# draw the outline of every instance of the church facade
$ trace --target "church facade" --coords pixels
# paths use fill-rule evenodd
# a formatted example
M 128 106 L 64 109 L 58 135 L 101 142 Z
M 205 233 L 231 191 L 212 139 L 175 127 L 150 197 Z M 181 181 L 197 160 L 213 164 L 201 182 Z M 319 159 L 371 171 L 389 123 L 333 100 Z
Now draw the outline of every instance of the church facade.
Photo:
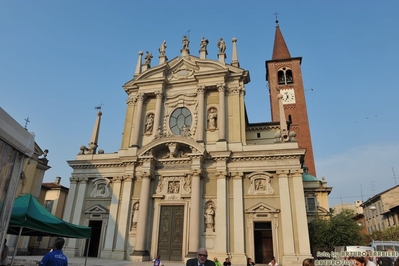
M 128 95 L 124 130 L 121 147 L 117 152 L 109 153 L 97 149 L 101 115 L 99 111 L 89 147 L 82 146 L 76 159 L 68 162 L 73 169 L 70 188 L 63 219 L 76 224 L 83 224 L 94 228 L 90 245 L 85 246 L 84 240 L 68 239 L 65 254 L 81 256 L 87 251 L 90 256 L 123 260 L 143 261 L 153 259 L 159 254 L 163 260 L 182 261 L 195 256 L 200 247 L 206 247 L 210 257 L 230 257 L 233 264 L 244 265 L 249 256 L 257 263 L 268 263 L 274 256 L 281 265 L 300 265 L 303 259 L 311 256 L 307 226 L 307 204 L 305 198 L 303 177 L 305 164 L 314 168 L 313 155 L 306 155 L 311 145 L 299 58 L 291 58 L 277 24 L 273 59 L 266 62 L 272 112 L 272 121 L 263 123 L 249 123 L 245 108 L 245 87 L 250 81 L 249 72 L 240 67 L 237 55 L 236 38 L 232 39 L 232 62 L 226 63 L 226 45 L 223 39 L 218 40 L 219 51 L 217 60 L 207 58 L 208 39 L 202 38 L 198 57 L 190 54 L 190 40 L 184 36 L 179 56 L 169 61 L 166 55 L 166 41 L 159 47 L 159 65 L 151 66 L 152 54 L 140 52 L 134 78 L 122 86 Z

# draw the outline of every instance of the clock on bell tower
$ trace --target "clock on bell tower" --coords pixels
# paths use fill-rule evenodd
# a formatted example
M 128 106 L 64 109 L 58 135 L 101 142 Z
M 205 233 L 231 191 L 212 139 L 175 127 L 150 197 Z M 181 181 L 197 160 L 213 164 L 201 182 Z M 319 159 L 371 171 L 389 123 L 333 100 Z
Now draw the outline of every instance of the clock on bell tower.
M 279 27 L 277 20 L 272 59 L 266 61 L 266 77 L 269 87 L 270 103 L 271 109 L 272 121 L 279 121 L 279 108 L 277 94 L 282 94 L 283 105 L 287 121 L 291 121 L 290 129 L 297 133 L 296 139 L 300 148 L 306 148 L 306 152 L 304 160 L 304 165 L 308 168 L 308 172 L 312 175 L 316 176 L 315 166 L 311 138 L 309 122 L 308 118 L 301 68 L 302 57 L 291 57 L 289 51 Z

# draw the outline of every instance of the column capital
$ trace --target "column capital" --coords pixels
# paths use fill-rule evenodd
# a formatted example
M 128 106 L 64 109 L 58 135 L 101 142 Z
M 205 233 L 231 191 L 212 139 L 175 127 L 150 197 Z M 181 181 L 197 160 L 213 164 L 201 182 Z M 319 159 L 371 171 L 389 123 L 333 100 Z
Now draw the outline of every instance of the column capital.
M 219 92 L 225 92 L 226 86 L 225 88 L 225 83 L 217 83 L 216 85 L 218 89 Z
M 72 177 L 74 176 L 70 177 L 70 182 L 73 184 L 77 184 L 75 183 L 79 182 L 79 178 L 77 177 Z
M 276 172 L 279 178 L 282 177 L 288 177 L 289 171 L 290 170 L 280 170 L 276 171 Z
M 204 94 L 205 90 L 206 90 L 206 86 L 204 85 L 199 85 L 201 86 L 197 86 L 197 93 L 200 94 Z
M 88 179 L 87 177 L 79 177 L 78 179 L 77 177 L 77 182 L 80 182 L 85 183 L 89 180 Z
M 124 175 L 123 178 L 124 182 L 132 182 L 134 177 L 131 175 Z
M 111 180 L 115 183 L 121 183 L 124 179 L 124 177 L 122 176 L 117 176 L 115 177 Z
M 192 175 L 194 177 L 200 177 L 201 179 L 202 175 L 202 169 L 196 169 L 192 170 L 191 176 Z
M 229 88 L 229 92 L 233 94 L 240 94 L 241 89 L 238 87 L 231 87 L 233 88 Z
M 155 93 L 156 99 L 162 99 L 164 97 L 164 93 L 163 90 L 159 90 L 161 91 L 156 91 Z
M 150 180 L 154 178 L 153 174 L 152 172 L 144 171 L 138 174 L 138 176 L 139 176 L 143 179 L 150 179 Z
M 241 172 L 232 172 L 231 175 L 233 179 L 242 179 L 244 176 L 245 175 Z
M 138 93 L 136 96 L 137 101 L 144 101 L 146 98 L 146 94 L 144 93 Z
M 302 178 L 303 170 L 304 169 L 298 169 L 294 170 L 290 170 L 291 175 L 293 175 L 293 177 L 298 177 L 298 176 Z
M 227 171 L 217 171 L 216 173 L 217 179 L 226 179 L 228 174 Z

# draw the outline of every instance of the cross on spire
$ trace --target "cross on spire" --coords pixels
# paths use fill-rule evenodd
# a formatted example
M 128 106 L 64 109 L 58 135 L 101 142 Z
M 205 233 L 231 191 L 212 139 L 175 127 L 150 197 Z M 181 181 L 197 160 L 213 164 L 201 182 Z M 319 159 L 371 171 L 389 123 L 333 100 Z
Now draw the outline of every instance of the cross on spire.
M 276 22 L 275 20 L 277 26 L 278 24 L 278 17 L 279 13 L 276 12 L 273 14 L 276 18 Z
M 23 119 L 25 120 L 25 125 L 24 127 L 27 131 L 27 125 L 30 121 L 28 116 L 27 118 Z
M 97 110 L 101 110 L 101 109 L 104 104 L 101 102 L 101 104 L 97 106 L 93 107 Z

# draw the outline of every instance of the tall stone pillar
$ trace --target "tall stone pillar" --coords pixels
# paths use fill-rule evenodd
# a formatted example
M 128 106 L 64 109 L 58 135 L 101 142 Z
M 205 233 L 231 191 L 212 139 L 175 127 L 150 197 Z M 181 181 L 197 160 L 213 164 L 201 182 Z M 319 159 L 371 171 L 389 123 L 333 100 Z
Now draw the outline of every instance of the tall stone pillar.
M 137 95 L 137 99 L 135 111 L 135 125 L 132 132 L 131 142 L 130 146 L 133 147 L 138 147 L 138 143 L 140 138 L 141 129 L 142 125 L 141 125 L 143 109 L 143 103 L 146 98 L 145 94 L 144 93 L 140 93 Z
M 162 100 L 164 95 L 162 90 L 158 92 L 156 92 L 156 102 L 155 113 L 153 131 L 153 136 L 155 136 L 156 135 L 160 125 L 161 121 L 161 120 Z
M 79 179 L 76 177 L 71 177 L 70 180 L 70 187 L 67 199 L 63 216 L 63 220 L 72 223 L 72 219 L 71 214 L 72 214 L 75 200 L 75 196 L 77 191 L 77 183 Z M 67 240 L 66 238 L 65 251 L 66 255 L 68 255 L 73 256 L 75 247 L 70 245 L 70 240 L 73 240 L 68 238 Z
M 197 142 L 203 142 L 204 140 L 204 125 L 205 121 L 204 117 L 205 111 L 205 106 L 204 108 L 205 102 L 204 104 L 205 99 L 204 98 L 205 86 L 199 86 L 197 89 L 198 110 L 198 116 L 197 135 Z
M 227 174 L 224 170 L 217 173 L 217 206 L 215 220 L 215 233 L 217 234 L 216 243 L 216 247 L 215 247 L 217 255 L 225 257 L 227 252 L 228 248 L 227 244 L 229 240 L 228 233 L 228 226 L 226 226 L 228 223 L 228 217 L 227 206 L 228 202 L 227 187 Z
M 245 237 L 244 230 L 245 232 L 244 219 L 244 215 L 243 192 L 243 173 L 235 173 L 233 177 L 233 201 L 234 211 L 233 209 L 234 217 L 234 227 L 233 231 L 234 239 L 232 251 L 232 255 L 234 259 L 235 264 L 243 264 L 243 265 L 247 263 L 246 258 L 244 242 Z
M 303 259 L 310 256 L 310 244 L 308 235 L 308 227 L 305 202 L 303 185 L 302 176 L 302 170 L 299 170 L 293 173 L 293 193 L 295 205 L 296 210 L 295 210 L 297 225 L 298 231 L 297 229 L 298 235 L 296 238 L 299 243 L 298 247 L 299 251 L 295 252 L 303 256 Z
M 281 219 L 281 228 L 283 228 L 282 232 L 283 252 L 282 251 L 283 256 L 283 260 L 282 264 L 285 265 L 284 256 L 290 256 L 294 255 L 294 240 L 292 223 L 293 223 L 291 206 L 290 191 L 288 179 L 288 171 L 277 171 L 280 193 Z
M 126 236 L 128 235 L 129 223 L 130 219 L 129 218 L 131 212 L 130 209 L 130 204 L 132 188 L 132 176 L 125 176 L 123 183 L 122 196 L 122 200 L 120 205 L 120 209 L 118 227 L 116 242 L 116 246 L 114 251 L 112 254 L 111 258 L 117 260 L 125 260 L 127 250 L 126 249 Z
M 150 204 L 150 185 L 152 177 L 152 172 L 142 172 L 141 177 L 142 177 L 142 181 L 140 197 L 140 204 L 139 206 L 138 217 L 136 235 L 136 241 L 133 254 L 134 259 L 140 261 L 144 261 L 149 259 L 149 252 L 146 248 L 146 244 L 148 223 L 148 215 Z
M 76 224 L 81 224 L 80 219 L 81 221 L 81 217 L 83 210 L 83 203 L 85 202 L 86 190 L 87 186 L 88 178 L 84 177 L 79 177 L 77 181 L 78 182 L 77 189 L 76 198 L 74 203 L 75 205 L 73 211 L 73 215 L 71 223 Z M 69 253 L 70 253 L 74 256 L 80 256 L 84 254 L 79 254 L 78 245 L 75 243 L 77 243 L 77 239 L 69 239 L 68 245 L 69 249 Z M 82 242 L 82 239 L 78 241 Z
M 194 171 L 192 178 L 192 190 L 190 206 L 190 211 L 189 234 L 189 251 L 186 257 L 191 257 L 195 255 L 200 247 L 200 236 L 201 232 L 200 227 L 201 222 L 204 219 L 200 216 L 201 206 L 201 176 L 199 171 Z
M 119 204 L 119 200 L 121 187 L 122 178 L 119 176 L 113 178 L 113 184 L 111 196 L 111 202 L 109 210 L 109 215 L 108 222 L 106 230 L 105 239 L 104 243 L 105 243 L 103 251 L 101 253 L 101 257 L 109 259 L 112 255 L 114 240 L 118 215 Z
M 219 106 L 218 121 L 219 137 L 219 141 L 226 141 L 226 117 L 225 98 L 225 84 L 217 84 L 218 89 L 219 93 Z

